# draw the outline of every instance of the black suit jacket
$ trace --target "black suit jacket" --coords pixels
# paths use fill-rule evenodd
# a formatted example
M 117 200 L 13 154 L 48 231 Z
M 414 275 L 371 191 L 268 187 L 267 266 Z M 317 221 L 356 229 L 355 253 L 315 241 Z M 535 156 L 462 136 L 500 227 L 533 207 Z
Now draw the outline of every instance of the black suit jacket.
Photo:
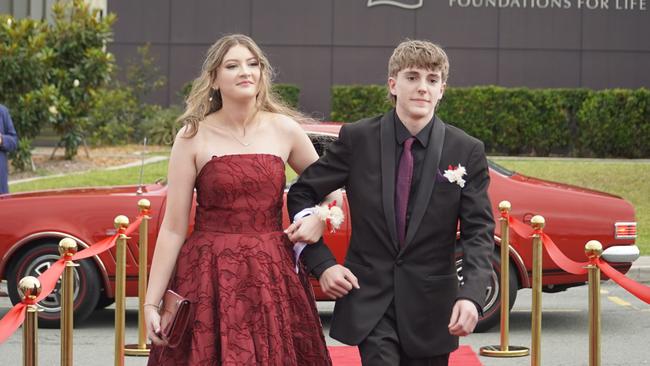
M 382 116 L 363 120 L 342 126 L 338 139 L 330 145 L 324 156 L 305 170 L 288 194 L 288 208 L 291 217 L 304 208 L 315 205 L 333 190 L 345 186 L 351 214 L 352 233 L 344 265 L 358 277 L 361 288 L 336 301 L 330 336 L 348 344 L 358 344 L 365 339 L 394 299 L 398 335 L 403 348 L 410 357 L 422 358 L 450 352 L 458 347 L 458 338 L 450 335 L 447 328 L 453 305 L 458 298 L 468 298 L 483 307 L 486 288 L 491 272 L 490 258 L 493 248 L 494 221 L 488 196 L 489 174 L 483 143 L 435 117 L 416 195 L 410 198 L 415 200 L 404 247 L 400 249 L 396 235 L 394 197 L 396 169 L 394 110 Z M 336 261 L 326 246 L 320 242 L 306 247 L 302 258 L 308 268 L 319 275 Z M 460 165 L 467 168 L 464 189 L 441 176 L 449 165 Z M 464 285 L 459 288 L 455 265 L 455 244 L 462 245 L 464 253 L 463 271 Z M 456 234 L 460 224 L 460 243 L 456 242 Z

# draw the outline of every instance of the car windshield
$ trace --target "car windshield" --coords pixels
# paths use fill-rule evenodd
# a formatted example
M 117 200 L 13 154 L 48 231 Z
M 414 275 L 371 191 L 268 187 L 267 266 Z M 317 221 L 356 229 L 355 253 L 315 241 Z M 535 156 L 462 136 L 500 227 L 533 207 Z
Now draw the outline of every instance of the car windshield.
M 313 134 L 309 133 L 308 135 L 315 149 L 319 156 L 322 156 L 330 143 L 337 139 L 337 136 L 317 134 Z
M 500 174 L 507 176 L 511 176 L 515 174 L 515 172 L 508 169 L 500 165 L 489 159 L 488 158 L 488 163 L 489 167 Z

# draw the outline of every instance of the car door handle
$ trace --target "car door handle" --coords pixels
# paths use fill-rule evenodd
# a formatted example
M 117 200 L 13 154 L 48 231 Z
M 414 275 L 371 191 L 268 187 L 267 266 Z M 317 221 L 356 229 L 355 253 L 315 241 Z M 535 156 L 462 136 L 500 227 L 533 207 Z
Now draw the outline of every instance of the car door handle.
M 522 221 L 527 224 L 530 224 L 532 217 L 536 214 L 530 213 L 526 213 L 525 215 L 524 213 L 523 219 Z

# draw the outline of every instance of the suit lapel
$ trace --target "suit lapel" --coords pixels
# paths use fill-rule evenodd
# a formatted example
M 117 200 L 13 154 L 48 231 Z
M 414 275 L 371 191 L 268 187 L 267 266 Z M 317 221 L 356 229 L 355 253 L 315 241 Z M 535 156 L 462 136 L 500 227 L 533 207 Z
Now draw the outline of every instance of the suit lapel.
M 413 239 L 422 220 L 427 207 L 429 204 L 431 196 L 436 180 L 436 176 L 441 157 L 445 134 L 445 124 L 436 116 L 429 140 L 429 143 L 423 163 L 422 168 L 421 177 L 416 190 L 415 200 L 411 217 L 408 224 L 404 247 L 405 249 Z
M 381 154 L 382 198 L 386 223 L 391 237 L 391 241 L 394 250 L 398 249 L 396 229 L 394 200 L 395 190 L 395 171 L 396 167 L 395 156 L 396 143 L 395 130 L 394 111 L 392 110 L 383 116 L 380 123 L 381 133 Z

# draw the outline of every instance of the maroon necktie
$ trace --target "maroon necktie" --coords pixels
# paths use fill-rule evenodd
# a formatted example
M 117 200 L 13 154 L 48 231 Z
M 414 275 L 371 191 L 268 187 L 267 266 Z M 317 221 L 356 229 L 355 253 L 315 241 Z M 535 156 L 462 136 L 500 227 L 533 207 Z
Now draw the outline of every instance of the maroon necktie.
M 399 161 L 395 195 L 396 222 L 398 238 L 400 247 L 404 246 L 406 231 L 406 217 L 413 172 L 413 164 L 412 145 L 415 140 L 415 137 L 409 137 L 404 143 L 404 147 Z

